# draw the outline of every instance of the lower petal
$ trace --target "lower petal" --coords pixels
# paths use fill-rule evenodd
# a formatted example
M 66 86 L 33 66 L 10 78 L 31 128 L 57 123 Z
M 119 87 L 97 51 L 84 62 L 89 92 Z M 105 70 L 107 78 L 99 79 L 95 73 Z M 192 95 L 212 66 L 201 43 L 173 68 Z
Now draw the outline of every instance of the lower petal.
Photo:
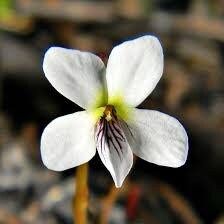
M 133 113 L 134 117 L 133 121 L 128 123 L 128 126 L 124 127 L 125 134 L 131 146 L 134 153 L 141 158 L 149 162 L 164 166 L 173 167 L 177 167 L 181 166 L 186 162 L 188 151 L 188 137 L 185 130 L 178 120 L 170 116 L 160 112 L 151 110 L 147 110 L 135 109 Z
M 45 129 L 42 135 L 41 140 L 41 155 L 43 162 L 45 166 L 52 170 L 58 171 L 62 171 L 82 164 L 87 162 L 95 155 L 96 149 L 94 138 L 94 126 L 93 122 L 87 113 L 88 112 L 78 112 L 57 118 L 50 123 Z
M 105 166 L 109 171 L 115 183 L 115 187 L 121 187 L 125 178 L 128 174 L 133 164 L 133 154 L 128 143 L 120 124 L 118 120 L 116 122 L 112 120 L 108 122 L 105 118 L 101 118 L 96 127 L 95 133 L 95 137 L 97 146 L 97 150 L 102 161 Z

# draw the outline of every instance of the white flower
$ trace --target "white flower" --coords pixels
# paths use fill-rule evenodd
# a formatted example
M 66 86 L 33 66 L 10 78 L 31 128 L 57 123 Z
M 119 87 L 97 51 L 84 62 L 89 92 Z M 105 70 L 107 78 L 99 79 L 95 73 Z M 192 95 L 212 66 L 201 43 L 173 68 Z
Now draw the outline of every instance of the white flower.
M 120 187 L 131 168 L 133 163 L 133 153 L 139 157 L 149 162 L 164 166 L 174 167 L 178 167 L 184 164 L 186 160 L 188 151 L 188 138 L 184 128 L 175 118 L 160 112 L 152 110 L 135 109 L 150 93 L 151 93 L 161 77 L 163 70 L 163 52 L 159 40 L 155 37 L 147 35 L 133 40 L 124 42 L 113 49 L 109 57 L 107 68 L 99 57 L 90 53 L 56 47 L 52 47 L 46 52 L 43 64 L 43 69 L 47 78 L 56 90 L 63 95 L 86 110 L 87 111 L 78 112 L 60 117 L 52 121 L 45 129 L 42 135 L 41 142 L 41 153 L 44 164 L 50 169 L 57 171 L 62 171 L 79 165 L 88 162 L 95 154 L 97 150 L 103 163 L 109 171 L 115 183 L 116 187 Z

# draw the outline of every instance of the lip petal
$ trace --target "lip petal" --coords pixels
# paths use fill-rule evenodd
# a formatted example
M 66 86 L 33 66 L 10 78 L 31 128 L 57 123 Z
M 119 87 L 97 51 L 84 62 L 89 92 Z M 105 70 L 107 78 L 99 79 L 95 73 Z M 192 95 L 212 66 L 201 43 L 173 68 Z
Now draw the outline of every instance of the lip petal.
M 104 117 L 102 117 L 97 124 L 95 130 L 95 138 L 98 152 L 102 162 L 109 171 L 115 183 L 115 187 L 121 187 L 123 182 L 125 178 L 128 174 L 132 166 L 133 162 L 133 154 L 128 143 L 120 124 L 119 120 L 115 120 L 113 119 L 109 121 Z

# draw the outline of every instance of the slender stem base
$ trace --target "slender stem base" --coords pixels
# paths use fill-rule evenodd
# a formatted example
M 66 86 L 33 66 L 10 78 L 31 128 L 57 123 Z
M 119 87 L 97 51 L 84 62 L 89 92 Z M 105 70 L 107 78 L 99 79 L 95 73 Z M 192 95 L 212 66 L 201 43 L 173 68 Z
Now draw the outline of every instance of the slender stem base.
M 73 213 L 74 223 L 77 224 L 87 224 L 87 219 L 88 199 L 88 163 L 85 163 L 85 164 L 78 166 L 76 170 L 76 176 L 75 181 L 76 185 L 75 194 L 73 202 Z

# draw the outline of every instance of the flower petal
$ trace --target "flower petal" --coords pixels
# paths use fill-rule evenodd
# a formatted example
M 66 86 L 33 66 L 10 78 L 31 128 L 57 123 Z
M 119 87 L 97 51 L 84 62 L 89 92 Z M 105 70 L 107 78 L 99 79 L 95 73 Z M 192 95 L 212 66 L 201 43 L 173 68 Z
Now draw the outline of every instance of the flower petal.
M 115 183 L 115 187 L 121 187 L 124 180 L 131 168 L 133 163 L 133 154 L 132 152 L 119 122 L 108 121 L 102 117 L 96 126 L 95 137 L 97 146 L 97 150 L 101 159 L 103 163 L 109 171 Z
M 173 167 L 177 167 L 182 166 L 185 162 L 187 158 L 188 150 L 188 137 L 185 130 L 178 120 L 170 116 L 163 113 L 157 111 L 149 110 L 134 109 L 133 113 L 134 117 L 133 121 L 128 123 L 128 127 L 125 128 L 125 133 L 131 147 L 134 153 L 141 158 L 149 162 L 164 166 Z
M 96 147 L 94 137 L 94 126 L 93 122 L 87 113 L 88 112 L 78 112 L 57 118 L 50 123 L 45 129 L 42 135 L 41 140 L 41 154 L 43 162 L 45 166 L 52 170 L 58 171 L 62 171 L 82 164 L 87 162 L 94 156 L 96 151 Z
M 104 105 L 107 97 L 101 92 L 105 91 L 105 68 L 104 64 L 101 59 L 97 56 L 93 54 L 87 52 L 83 52 L 76 50 L 68 49 L 57 47 L 51 47 L 46 53 L 44 58 L 43 65 L 43 69 L 46 76 L 49 81 L 57 91 L 67 98 L 74 102 L 85 109 L 94 106 L 96 107 Z
M 138 105 L 151 93 L 158 82 L 162 74 L 163 70 L 163 53 L 161 45 L 159 41 L 156 37 L 147 35 L 136 39 L 131 41 L 127 41 L 115 47 L 112 51 L 109 57 L 106 75 L 108 89 L 109 103 L 117 96 L 115 95 L 124 96 L 125 98 L 125 102 L 129 105 L 135 107 Z

